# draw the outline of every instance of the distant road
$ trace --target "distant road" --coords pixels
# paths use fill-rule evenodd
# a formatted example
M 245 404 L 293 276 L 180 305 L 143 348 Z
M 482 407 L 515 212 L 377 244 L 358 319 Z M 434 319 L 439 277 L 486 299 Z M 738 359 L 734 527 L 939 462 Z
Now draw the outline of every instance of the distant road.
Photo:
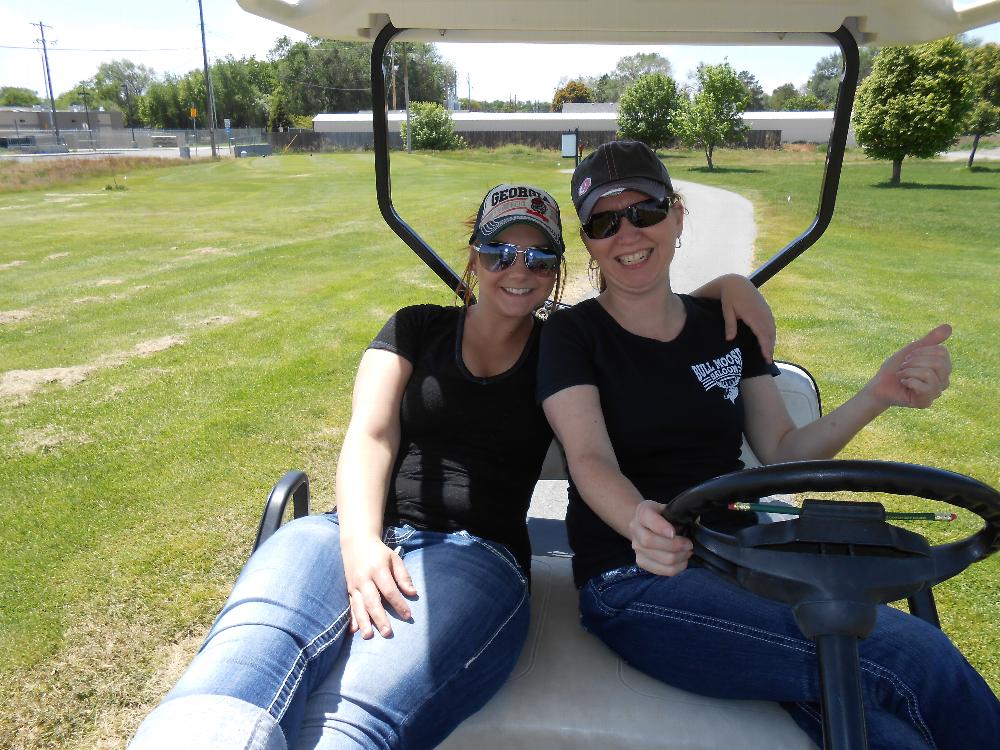
M 977 150 L 973 164 L 980 160 L 1000 160 L 1000 148 L 995 148 L 983 149 L 981 148 Z M 971 150 L 964 151 L 951 151 L 941 154 L 939 158 L 950 161 L 967 161 Z

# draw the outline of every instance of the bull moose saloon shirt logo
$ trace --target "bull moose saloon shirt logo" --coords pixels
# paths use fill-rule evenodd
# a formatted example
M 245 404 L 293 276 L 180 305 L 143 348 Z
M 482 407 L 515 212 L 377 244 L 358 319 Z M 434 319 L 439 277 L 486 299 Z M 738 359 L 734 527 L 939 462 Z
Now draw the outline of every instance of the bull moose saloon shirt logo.
M 742 353 L 738 347 L 732 349 L 728 354 L 701 364 L 692 365 L 691 369 L 707 392 L 714 388 L 722 389 L 727 400 L 734 403 L 739 394 L 738 387 L 742 374 Z

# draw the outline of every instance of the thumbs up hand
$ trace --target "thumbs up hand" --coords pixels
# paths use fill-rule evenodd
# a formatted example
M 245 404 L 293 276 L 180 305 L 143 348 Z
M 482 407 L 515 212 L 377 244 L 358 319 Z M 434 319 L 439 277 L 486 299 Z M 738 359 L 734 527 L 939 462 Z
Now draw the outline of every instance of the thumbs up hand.
M 948 386 L 952 367 L 948 350 L 944 343 L 952 333 L 951 325 L 943 324 L 933 329 L 920 339 L 907 345 L 885 360 L 879 371 L 866 387 L 873 396 L 889 405 L 917 408 L 927 408 Z

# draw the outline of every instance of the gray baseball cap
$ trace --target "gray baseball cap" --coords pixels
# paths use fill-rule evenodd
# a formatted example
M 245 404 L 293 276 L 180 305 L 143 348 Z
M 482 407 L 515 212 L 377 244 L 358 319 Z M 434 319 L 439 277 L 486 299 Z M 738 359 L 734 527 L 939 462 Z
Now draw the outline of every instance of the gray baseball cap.
M 638 141 L 612 141 L 600 145 L 597 149 L 582 160 L 574 172 L 571 183 L 572 198 L 581 222 L 589 220 L 594 206 L 601 198 L 630 190 L 636 190 L 662 202 L 673 190 L 671 179 L 664 164 L 646 144 Z
M 549 241 L 552 250 L 561 255 L 565 248 L 562 233 L 559 206 L 553 197 L 542 189 L 526 185 L 502 184 L 494 187 L 487 193 L 477 215 L 474 230 L 470 238 L 470 244 L 493 241 L 497 236 L 512 225 L 522 224 L 538 228 Z

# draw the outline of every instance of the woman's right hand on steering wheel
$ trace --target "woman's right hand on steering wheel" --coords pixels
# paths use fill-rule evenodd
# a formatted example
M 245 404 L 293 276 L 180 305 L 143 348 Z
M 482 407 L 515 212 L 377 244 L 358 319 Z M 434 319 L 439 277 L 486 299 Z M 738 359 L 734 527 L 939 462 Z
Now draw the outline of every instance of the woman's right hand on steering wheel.
M 685 570 L 693 551 L 693 543 L 685 537 L 677 535 L 674 528 L 663 516 L 664 505 L 651 500 L 647 500 L 637 505 L 629 526 L 629 533 L 638 566 L 651 573 L 664 576 L 674 576 Z
M 383 637 L 391 637 L 392 631 L 389 615 L 386 611 L 383 600 L 404 620 L 411 619 L 411 611 L 405 596 L 416 596 L 417 591 L 401 557 L 376 537 L 347 541 L 342 547 L 344 568 L 350 600 L 351 618 L 351 632 L 360 632 L 362 638 L 368 639 L 373 637 L 375 627 Z

